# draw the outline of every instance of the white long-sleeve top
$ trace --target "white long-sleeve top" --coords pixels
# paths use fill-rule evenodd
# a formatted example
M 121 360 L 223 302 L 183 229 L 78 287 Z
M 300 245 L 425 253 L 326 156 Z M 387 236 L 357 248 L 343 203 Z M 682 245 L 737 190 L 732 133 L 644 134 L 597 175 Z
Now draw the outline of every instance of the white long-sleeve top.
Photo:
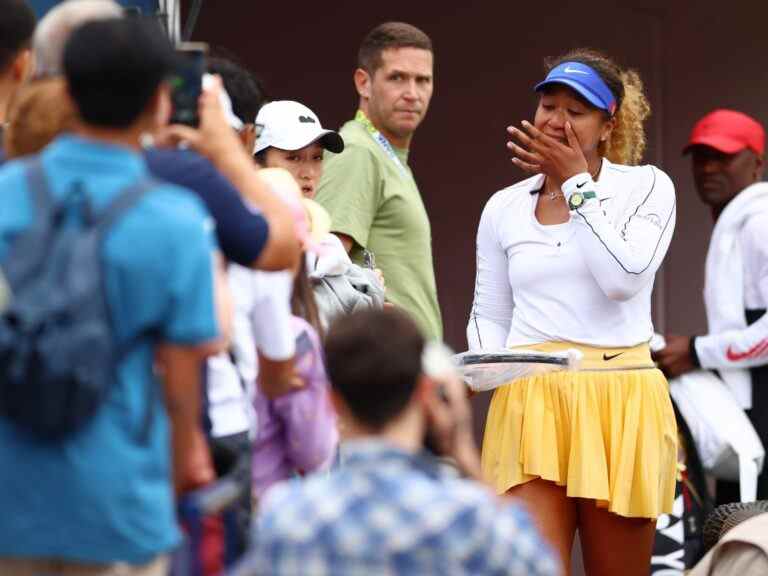
M 543 187 L 544 175 L 534 176 L 494 194 L 483 209 L 477 236 L 477 271 L 474 301 L 467 328 L 469 349 L 490 349 L 552 341 L 565 341 L 603 347 L 628 347 L 649 341 L 652 336 L 651 303 L 654 276 L 667 251 L 675 226 L 675 197 L 673 184 L 664 172 L 650 165 L 635 167 L 613 164 L 604 158 L 598 181 L 594 182 L 588 173 L 578 174 L 564 183 L 562 188 L 567 200 L 574 193 L 596 192 L 596 198 L 586 200 L 565 224 L 541 225 L 534 214 L 539 192 Z

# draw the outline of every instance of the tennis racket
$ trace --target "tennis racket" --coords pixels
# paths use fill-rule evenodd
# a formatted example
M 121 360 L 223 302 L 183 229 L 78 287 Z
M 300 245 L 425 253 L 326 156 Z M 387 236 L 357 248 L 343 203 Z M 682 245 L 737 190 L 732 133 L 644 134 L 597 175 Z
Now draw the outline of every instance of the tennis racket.
M 518 349 L 513 350 L 503 349 L 498 350 L 468 351 L 452 356 L 460 375 L 471 389 L 478 392 L 491 390 L 513 380 L 547 372 L 566 370 L 579 370 L 582 353 L 575 349 L 570 349 L 559 352 L 547 353 L 534 350 Z

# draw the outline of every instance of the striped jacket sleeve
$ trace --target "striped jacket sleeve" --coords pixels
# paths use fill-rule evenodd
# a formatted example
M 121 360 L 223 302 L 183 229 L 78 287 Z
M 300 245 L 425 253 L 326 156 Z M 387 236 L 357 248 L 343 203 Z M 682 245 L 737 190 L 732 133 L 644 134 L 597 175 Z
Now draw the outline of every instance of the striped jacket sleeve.
M 584 258 L 591 273 L 602 290 L 608 298 L 618 301 L 629 300 L 651 283 L 669 247 L 675 226 L 676 206 L 674 186 L 666 174 L 652 166 L 647 166 L 647 176 L 630 190 L 616 191 L 618 195 L 630 193 L 623 211 L 614 222 L 601 207 L 597 196 L 587 200 L 579 208 L 573 211 L 573 220 L 577 226 L 577 237 Z M 589 196 L 586 192 L 594 192 L 597 186 L 587 172 L 572 177 L 561 186 L 567 200 L 576 192 Z

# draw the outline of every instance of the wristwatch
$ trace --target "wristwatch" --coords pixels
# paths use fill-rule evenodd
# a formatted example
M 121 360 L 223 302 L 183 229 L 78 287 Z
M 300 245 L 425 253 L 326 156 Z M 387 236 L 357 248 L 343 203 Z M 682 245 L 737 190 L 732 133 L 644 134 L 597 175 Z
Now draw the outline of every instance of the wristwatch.
M 586 191 L 582 193 L 580 192 L 574 192 L 570 197 L 568 201 L 569 209 L 572 210 L 576 210 L 582 206 L 587 200 L 591 199 L 596 198 L 596 193 L 592 191 Z

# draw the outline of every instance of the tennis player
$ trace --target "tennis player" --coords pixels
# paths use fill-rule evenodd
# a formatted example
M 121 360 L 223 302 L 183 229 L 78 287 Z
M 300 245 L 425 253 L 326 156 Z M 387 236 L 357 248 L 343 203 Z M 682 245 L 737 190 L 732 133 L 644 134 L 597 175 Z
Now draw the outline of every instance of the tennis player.
M 545 535 L 559 551 L 564 568 L 569 570 L 574 531 L 578 528 L 588 575 L 648 575 L 656 516 L 671 511 L 674 496 L 677 438 L 675 419 L 664 376 L 651 362 L 648 343 L 652 335 L 651 299 L 654 277 L 669 247 L 675 223 L 674 185 L 666 174 L 652 165 L 637 166 L 645 146 L 643 123 L 650 111 L 639 76 L 634 71 L 621 69 L 606 56 L 580 48 L 548 64 L 548 76 L 534 88 L 540 97 L 533 122 L 510 128 L 512 163 L 533 176 L 494 194 L 482 212 L 477 239 L 477 274 L 474 302 L 468 325 L 469 347 L 474 350 L 523 347 L 548 352 L 577 347 L 584 355 L 581 371 L 542 374 L 515 381 L 495 390 L 487 418 L 482 456 L 483 472 L 497 490 L 525 500 Z

